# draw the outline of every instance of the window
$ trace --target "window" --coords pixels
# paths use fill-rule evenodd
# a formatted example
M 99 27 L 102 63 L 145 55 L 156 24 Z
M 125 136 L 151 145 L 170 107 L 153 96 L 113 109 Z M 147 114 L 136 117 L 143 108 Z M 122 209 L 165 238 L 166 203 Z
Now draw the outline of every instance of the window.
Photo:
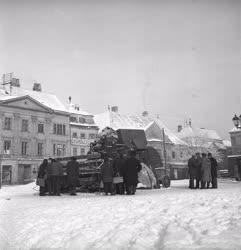
M 27 155 L 27 144 L 29 143 L 25 142 L 22 142 L 22 152 L 21 150 L 22 154 L 23 155 Z
M 4 129 L 7 130 L 11 130 L 12 120 L 11 118 L 7 117 L 5 117 L 4 124 Z
M 70 122 L 74 122 L 77 123 L 77 118 L 75 117 L 70 117 Z
M 22 121 L 22 132 L 28 132 L 28 120 L 24 119 Z
M 64 156 L 65 154 L 65 144 L 53 144 L 53 154 L 57 156 Z
M 183 156 L 183 152 L 181 150 L 180 155 L 181 159 Z
M 85 134 L 83 133 L 81 133 L 80 137 L 81 135 L 81 139 L 85 139 Z
M 175 153 L 176 152 L 172 151 L 172 158 L 175 159 Z
M 43 123 L 39 123 L 38 126 L 38 133 L 44 133 L 44 124 Z
M 54 134 L 61 135 L 65 135 L 66 133 L 66 126 L 62 124 L 54 124 L 53 131 Z
M 89 139 L 95 139 L 96 137 L 96 135 L 94 134 L 89 134 Z
M 73 156 L 77 156 L 77 148 L 75 146 L 73 149 Z
M 80 117 L 79 120 L 80 123 L 86 123 L 86 119 L 82 117 Z
M 85 149 L 83 148 L 81 148 L 81 155 L 84 155 L 85 153 Z
M 5 140 L 4 143 L 4 154 L 10 154 L 11 145 L 11 141 L 9 140 Z
M 73 138 L 77 138 L 77 133 L 75 132 L 73 132 L 72 136 Z
M 38 143 L 38 156 L 43 156 L 43 143 Z

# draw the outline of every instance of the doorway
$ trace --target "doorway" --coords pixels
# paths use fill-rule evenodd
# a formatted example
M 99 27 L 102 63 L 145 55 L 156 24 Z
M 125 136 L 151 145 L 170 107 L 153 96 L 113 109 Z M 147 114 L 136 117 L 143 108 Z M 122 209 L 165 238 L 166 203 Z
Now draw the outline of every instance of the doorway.
M 25 164 L 19 164 L 18 173 L 18 182 L 21 184 L 23 184 L 31 182 L 31 165 Z
M 10 185 L 12 180 L 12 166 L 10 165 L 3 165 L 2 168 L 2 185 Z

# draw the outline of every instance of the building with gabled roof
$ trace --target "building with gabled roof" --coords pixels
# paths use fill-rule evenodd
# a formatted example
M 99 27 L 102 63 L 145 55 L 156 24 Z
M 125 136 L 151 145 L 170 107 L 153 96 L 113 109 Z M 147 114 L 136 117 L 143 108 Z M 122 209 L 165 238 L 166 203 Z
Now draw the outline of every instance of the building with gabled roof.
M 93 115 L 85 111 L 81 110 L 79 106 L 71 102 L 71 97 L 69 97 L 69 104 L 68 111 L 70 115 L 70 124 L 71 146 L 71 155 L 74 156 L 88 153 L 90 144 L 91 143 L 95 141 L 98 135 L 99 128 L 98 127 L 95 123 Z
M 2 178 L 3 184 L 12 184 L 25 183 L 33 180 L 36 176 L 37 170 L 44 158 L 63 156 L 70 155 L 70 142 L 69 119 L 69 115 L 68 111 L 55 95 L 43 92 L 41 92 L 41 86 L 35 90 L 26 90 L 20 87 L 19 81 L 15 85 L 10 82 L 7 84 L 1 85 L 0 90 L 0 148 L 1 162 Z

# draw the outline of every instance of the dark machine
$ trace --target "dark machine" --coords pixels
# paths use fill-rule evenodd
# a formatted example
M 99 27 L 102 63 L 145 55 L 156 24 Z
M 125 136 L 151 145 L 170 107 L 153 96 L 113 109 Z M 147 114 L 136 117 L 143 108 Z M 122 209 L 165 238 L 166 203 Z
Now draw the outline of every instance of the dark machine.
M 145 134 L 143 130 L 121 129 L 115 131 L 108 127 L 100 136 L 99 140 L 96 141 L 90 144 L 90 149 L 87 155 L 74 156 L 80 164 L 79 173 L 79 187 L 80 191 L 84 191 L 93 192 L 99 191 L 101 178 L 100 173 L 101 164 L 103 163 L 103 155 L 107 154 L 110 159 L 115 159 L 118 152 L 122 153 L 124 157 L 127 157 L 131 149 L 132 150 L 136 150 L 139 160 L 144 163 L 151 168 L 156 178 L 157 182 L 157 188 L 159 188 L 161 183 L 163 187 L 170 187 L 170 178 L 166 174 L 163 167 L 162 161 L 157 151 L 153 148 L 147 146 L 147 142 Z M 65 167 L 67 163 L 72 157 L 64 157 L 62 158 L 57 158 Z M 66 176 L 64 176 L 62 186 L 63 190 L 68 189 L 68 185 Z

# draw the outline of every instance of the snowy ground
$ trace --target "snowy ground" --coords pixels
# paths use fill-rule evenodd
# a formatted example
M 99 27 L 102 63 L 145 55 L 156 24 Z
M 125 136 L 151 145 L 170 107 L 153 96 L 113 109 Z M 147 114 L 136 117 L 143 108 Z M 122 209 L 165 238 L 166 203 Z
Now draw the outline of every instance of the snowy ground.
M 96 194 L 80 194 L 76 197 L 67 195 L 59 197 L 39 197 L 33 189 L 34 183 L 22 186 L 15 186 L 3 187 L 0 191 L 0 249 L 47 249 L 51 248 L 64 249 L 183 249 L 241 249 L 241 183 L 228 180 L 220 180 L 219 189 L 215 190 L 189 190 L 187 187 L 188 181 L 174 181 L 170 189 L 150 190 L 138 190 L 136 196 L 103 196 Z

